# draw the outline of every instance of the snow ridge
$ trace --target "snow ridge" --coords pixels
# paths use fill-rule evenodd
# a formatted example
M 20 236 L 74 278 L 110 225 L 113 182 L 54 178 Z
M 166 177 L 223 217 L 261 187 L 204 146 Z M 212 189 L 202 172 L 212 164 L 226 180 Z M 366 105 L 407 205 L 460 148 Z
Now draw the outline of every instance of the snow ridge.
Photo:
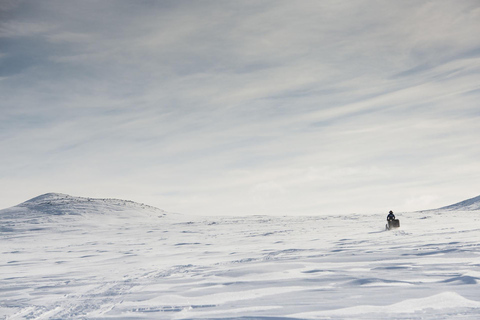
M 473 198 L 462 201 L 455 204 L 443 207 L 438 210 L 460 211 L 471 211 L 480 210 L 480 196 L 478 196 Z

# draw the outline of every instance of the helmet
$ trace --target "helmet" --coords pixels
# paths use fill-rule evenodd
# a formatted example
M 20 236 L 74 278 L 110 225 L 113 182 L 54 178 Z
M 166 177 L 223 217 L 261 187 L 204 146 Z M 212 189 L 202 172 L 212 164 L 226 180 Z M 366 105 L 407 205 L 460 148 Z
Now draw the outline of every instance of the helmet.
M 389 211 L 390 214 L 393 214 L 393 211 Z

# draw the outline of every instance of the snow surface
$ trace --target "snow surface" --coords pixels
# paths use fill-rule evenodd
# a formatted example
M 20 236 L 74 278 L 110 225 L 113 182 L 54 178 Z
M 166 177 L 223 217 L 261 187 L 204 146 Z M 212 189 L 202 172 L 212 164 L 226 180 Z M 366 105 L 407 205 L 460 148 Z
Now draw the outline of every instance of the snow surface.
M 333 216 L 285 217 L 252 216 L 240 217 L 193 217 L 167 213 L 153 207 L 122 200 L 81 198 L 58 194 L 47 194 L 0 212 L 1 259 L 0 264 L 0 318 L 11 319 L 315 319 L 480 319 L 480 282 L 479 211 L 473 210 L 469 201 L 467 211 L 443 209 L 397 215 L 402 228 L 385 232 L 385 214 Z

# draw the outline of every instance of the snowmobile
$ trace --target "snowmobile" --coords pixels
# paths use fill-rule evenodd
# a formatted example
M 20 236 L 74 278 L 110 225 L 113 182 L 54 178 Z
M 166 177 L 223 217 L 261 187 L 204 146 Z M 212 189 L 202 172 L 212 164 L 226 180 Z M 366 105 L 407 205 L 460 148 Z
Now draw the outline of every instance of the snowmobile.
M 388 220 L 388 223 L 386 225 L 386 230 L 388 230 L 395 229 L 400 227 L 400 223 L 398 219 L 394 219 L 392 220 Z

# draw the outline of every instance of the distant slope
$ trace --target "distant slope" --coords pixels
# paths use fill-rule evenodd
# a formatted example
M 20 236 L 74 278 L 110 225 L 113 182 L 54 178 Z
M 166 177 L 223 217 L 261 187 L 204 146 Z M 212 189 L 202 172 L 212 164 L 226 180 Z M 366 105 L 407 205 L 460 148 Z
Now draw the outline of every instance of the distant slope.
M 167 213 L 161 209 L 127 200 L 113 199 L 101 199 L 78 197 L 57 193 L 47 193 L 34 198 L 8 209 L 1 210 L 0 215 L 12 218 L 16 216 L 23 217 L 34 215 L 56 216 L 65 215 L 82 215 L 101 214 L 142 216 L 163 216 Z
M 455 204 L 439 208 L 439 210 L 461 211 L 469 211 L 480 210 L 480 196 L 478 196 L 473 198 L 462 201 Z

